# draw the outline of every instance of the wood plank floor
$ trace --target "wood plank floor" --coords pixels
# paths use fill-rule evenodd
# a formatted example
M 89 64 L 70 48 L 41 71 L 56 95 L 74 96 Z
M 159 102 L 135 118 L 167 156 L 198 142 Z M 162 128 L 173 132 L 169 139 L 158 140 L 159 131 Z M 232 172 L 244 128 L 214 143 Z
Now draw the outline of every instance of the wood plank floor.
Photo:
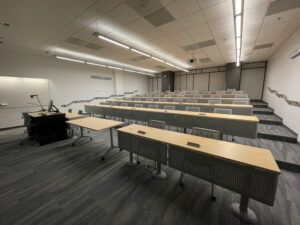
M 160 224 L 215 225 L 237 225 L 244 224 L 234 217 L 229 210 L 230 203 L 239 202 L 239 195 L 220 187 L 216 187 L 217 202 L 210 202 L 210 184 L 206 182 L 188 175 L 184 178 L 185 188 L 178 186 L 179 172 L 173 169 L 163 167 L 169 177 L 165 180 L 154 180 L 144 166 L 146 160 L 142 160 L 142 164 L 136 167 L 127 167 L 125 164 L 128 159 L 128 153 L 124 151 L 120 152 L 116 150 L 112 151 L 104 162 L 100 160 L 102 154 L 109 146 L 109 132 L 104 132 L 92 141 L 84 145 L 80 144 L 74 147 L 70 146 L 71 139 L 44 146 L 35 146 L 29 145 L 19 146 L 19 141 L 26 136 L 23 133 L 24 129 L 16 129 L 0 132 L 0 225 L 30 225 L 41 224 L 45 225 L 90 224 L 120 225 L 131 224 L 152 225 Z M 300 174 L 284 171 L 280 176 L 275 205 L 272 207 L 250 200 L 250 206 L 256 214 L 260 225 L 298 225 L 300 220 Z

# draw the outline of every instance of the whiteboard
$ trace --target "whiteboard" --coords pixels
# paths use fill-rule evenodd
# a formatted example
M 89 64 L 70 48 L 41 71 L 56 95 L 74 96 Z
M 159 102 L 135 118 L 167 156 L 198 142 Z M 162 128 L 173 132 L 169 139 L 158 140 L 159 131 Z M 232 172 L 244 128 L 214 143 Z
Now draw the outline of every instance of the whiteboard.
M 0 114 L 1 118 L 0 123 L 0 128 L 12 127 L 22 125 L 23 121 L 21 117 L 21 112 L 26 112 L 35 111 L 41 109 L 37 105 L 38 103 L 35 97 L 33 100 L 29 95 L 38 95 L 41 102 L 46 109 L 50 99 L 49 92 L 49 80 L 47 79 L 32 78 L 14 77 L 10 77 L 0 76 L 0 106 Z

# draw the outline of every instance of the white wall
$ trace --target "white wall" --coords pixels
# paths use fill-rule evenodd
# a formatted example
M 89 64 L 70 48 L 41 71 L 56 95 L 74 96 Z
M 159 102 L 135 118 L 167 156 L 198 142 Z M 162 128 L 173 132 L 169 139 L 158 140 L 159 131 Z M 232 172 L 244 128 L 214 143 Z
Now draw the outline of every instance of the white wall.
M 50 97 L 54 100 L 54 104 L 62 110 L 68 110 L 59 106 L 74 100 L 84 99 L 90 99 L 97 96 L 108 96 L 115 93 L 122 94 L 119 92 L 137 90 L 141 93 L 148 92 L 148 86 L 147 76 L 127 73 L 129 72 L 116 71 L 109 69 L 83 64 L 56 59 L 53 57 L 38 56 L 29 54 L 12 51 L 2 48 L 0 50 L 0 76 L 26 77 L 45 78 L 50 80 Z M 98 75 L 110 77 L 113 79 L 111 80 L 107 80 L 91 79 L 90 75 Z M 84 104 L 73 104 L 71 107 L 75 113 L 79 109 L 84 109 Z M 97 103 L 100 101 L 95 101 L 92 103 Z M 12 94 L 14 93 L 12 89 Z
M 300 56 L 294 59 L 290 59 L 289 56 L 295 49 L 300 48 L 300 27 L 276 52 L 270 59 L 268 63 L 263 97 L 264 101 L 268 102 L 270 106 L 274 109 L 276 114 L 283 118 L 283 123 L 293 130 L 298 133 L 298 141 L 300 141 L 300 108 L 298 107 L 288 105 L 282 98 L 278 98 L 275 94 L 269 92 L 268 87 L 276 90 L 282 94 L 286 94 L 290 100 L 296 101 L 300 101 Z

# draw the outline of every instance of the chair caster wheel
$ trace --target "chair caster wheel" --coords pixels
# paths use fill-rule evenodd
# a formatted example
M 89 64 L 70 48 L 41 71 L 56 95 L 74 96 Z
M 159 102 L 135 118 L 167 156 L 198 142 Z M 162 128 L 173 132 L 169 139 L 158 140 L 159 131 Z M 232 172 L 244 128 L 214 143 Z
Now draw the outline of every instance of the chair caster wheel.
M 105 157 L 103 155 L 101 159 L 103 162 L 105 159 Z
M 184 187 L 184 183 L 182 182 L 180 182 L 180 186 L 183 187 Z
M 71 146 L 74 146 L 76 144 L 72 143 Z
M 24 143 L 19 143 L 20 146 L 24 145 L 22 144 Z
M 137 161 L 137 164 L 140 164 L 140 161 Z
M 211 196 L 211 201 L 215 202 L 216 201 L 216 197 L 215 196 Z
M 91 136 L 90 140 L 94 140 L 93 139 Z

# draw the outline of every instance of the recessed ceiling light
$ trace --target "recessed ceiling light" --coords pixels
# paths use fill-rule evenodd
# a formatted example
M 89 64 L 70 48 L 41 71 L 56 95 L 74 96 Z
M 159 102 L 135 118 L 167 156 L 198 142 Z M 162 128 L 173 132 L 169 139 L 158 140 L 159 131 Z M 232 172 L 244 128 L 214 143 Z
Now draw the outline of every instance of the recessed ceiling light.
M 234 1 L 235 9 L 235 15 L 241 14 L 242 10 L 242 0 L 236 0 Z

